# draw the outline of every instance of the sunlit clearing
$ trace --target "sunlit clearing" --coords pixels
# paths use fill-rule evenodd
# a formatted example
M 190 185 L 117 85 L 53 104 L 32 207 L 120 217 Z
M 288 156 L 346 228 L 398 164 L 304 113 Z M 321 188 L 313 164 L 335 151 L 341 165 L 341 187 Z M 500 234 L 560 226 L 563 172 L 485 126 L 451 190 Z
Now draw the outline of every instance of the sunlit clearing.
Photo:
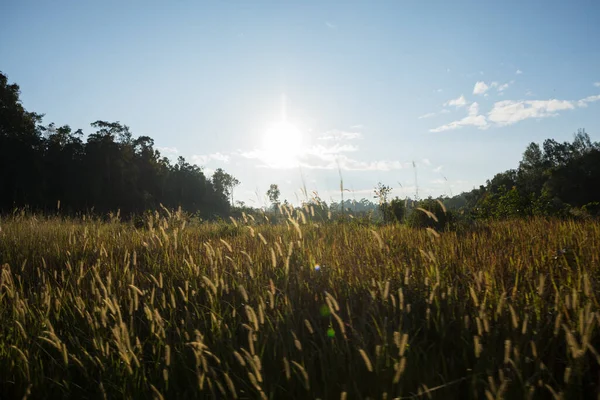
M 297 165 L 299 161 L 298 159 L 303 149 L 303 139 L 301 131 L 297 127 L 285 120 L 281 120 L 271 125 L 267 130 L 264 137 L 263 148 L 265 152 L 266 161 L 270 164 L 281 167 L 292 167 Z

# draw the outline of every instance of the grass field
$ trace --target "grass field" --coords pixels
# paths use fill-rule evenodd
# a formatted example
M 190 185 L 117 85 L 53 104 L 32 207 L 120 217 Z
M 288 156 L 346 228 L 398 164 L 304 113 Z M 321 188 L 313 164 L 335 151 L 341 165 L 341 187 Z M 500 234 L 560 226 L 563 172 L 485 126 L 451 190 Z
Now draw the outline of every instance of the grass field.
M 143 228 L 124 223 L 14 215 L 0 220 L 0 398 L 160 398 L 277 399 L 300 398 L 343 399 L 442 398 L 597 398 L 600 381 L 600 347 L 598 289 L 600 282 L 600 225 L 594 222 L 543 220 L 495 222 L 472 231 L 444 232 L 411 229 L 404 226 L 371 226 L 348 222 L 315 223 L 300 213 L 276 225 L 247 219 L 226 224 L 189 224 L 180 213 L 163 213 L 148 220 Z

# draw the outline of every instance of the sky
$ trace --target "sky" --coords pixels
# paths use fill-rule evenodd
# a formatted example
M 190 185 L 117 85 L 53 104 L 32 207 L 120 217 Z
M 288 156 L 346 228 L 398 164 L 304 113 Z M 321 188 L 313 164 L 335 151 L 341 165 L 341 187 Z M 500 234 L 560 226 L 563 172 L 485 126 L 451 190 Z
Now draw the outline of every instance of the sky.
M 26 109 L 45 114 L 45 121 L 93 132 L 89 124 L 97 120 L 118 121 L 129 126 L 135 136 L 151 136 L 160 152 L 174 161 L 180 156 L 210 173 L 220 167 L 242 181 L 233 196 L 251 206 L 265 206 L 269 184 L 278 184 L 283 198 L 295 203 L 303 199 L 302 187 L 327 201 L 340 199 L 340 174 L 347 199 L 373 198 L 373 188 L 379 181 L 392 187 L 395 196 L 455 195 L 479 186 L 496 173 L 516 167 L 528 143 L 547 139 L 570 140 L 578 128 L 585 128 L 594 141 L 600 141 L 600 1 L 421 1 L 193 1 L 189 0 L 141 1 L 59 1 L 3 0 L 0 4 L 0 70 L 21 87 L 21 99 Z

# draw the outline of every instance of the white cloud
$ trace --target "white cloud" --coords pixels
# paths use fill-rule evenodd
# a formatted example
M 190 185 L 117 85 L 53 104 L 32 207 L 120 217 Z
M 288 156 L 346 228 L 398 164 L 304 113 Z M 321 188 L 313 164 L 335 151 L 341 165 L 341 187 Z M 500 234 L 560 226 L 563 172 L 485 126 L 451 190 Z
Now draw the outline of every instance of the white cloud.
M 600 82 L 595 82 L 594 81 L 593 86 L 598 87 L 600 87 Z
M 518 75 L 522 74 L 523 72 L 519 69 L 517 69 L 515 73 Z
M 421 161 L 424 165 L 429 166 L 431 165 L 431 163 L 429 159 L 425 158 L 424 157 Z
M 478 81 L 475 85 L 473 90 L 473 94 L 477 94 L 476 95 L 480 94 L 484 94 L 489 88 L 489 87 L 486 83 L 482 81 Z
M 365 171 L 386 171 L 402 169 L 406 167 L 406 163 L 402 163 L 399 161 L 391 161 L 387 160 L 373 161 L 368 162 L 352 159 L 343 155 L 336 158 L 334 163 L 329 162 L 329 163 L 322 165 L 306 163 L 302 166 L 312 169 L 337 169 L 339 163 L 339 167 L 344 170 Z
M 572 102 L 564 100 L 539 100 L 517 101 L 509 100 L 496 102 L 488 115 L 490 121 L 500 126 L 510 125 L 529 118 L 542 118 L 556 116 L 558 111 L 566 110 L 575 108 Z
M 206 155 L 192 155 L 191 158 L 192 162 L 197 165 L 204 165 L 208 163 L 213 160 L 222 162 L 227 163 L 230 161 L 230 156 L 219 152 L 217 152 L 212 154 Z
M 468 110 L 469 117 L 470 116 L 475 116 L 478 114 L 479 110 L 479 106 L 477 102 L 475 102 L 471 104 Z
M 400 169 L 407 165 L 397 161 L 386 160 L 366 161 L 358 160 L 351 157 L 347 154 L 359 151 L 359 146 L 347 142 L 360 138 L 360 134 L 356 132 L 347 132 L 339 130 L 331 130 L 318 137 L 319 143 L 310 147 L 297 149 L 296 153 L 285 159 L 273 156 L 270 152 L 260 149 L 238 153 L 242 158 L 258 160 L 262 163 L 257 166 L 263 168 L 284 169 L 297 168 L 334 170 L 340 168 L 344 170 L 367 171 L 386 171 Z
M 443 106 L 454 106 L 458 108 L 464 107 L 467 103 L 466 99 L 465 99 L 464 95 L 461 95 L 461 96 L 455 99 L 452 99 L 443 104 L 445 105 Z
M 443 170 L 443 165 L 441 165 L 433 169 L 433 172 L 441 172 L 442 168 Z
M 322 135 L 318 137 L 318 140 L 327 141 L 332 141 L 351 140 L 360 138 L 362 135 L 358 132 L 351 132 L 339 130 L 331 130 L 326 132 Z
M 490 82 L 489 85 L 482 81 L 478 81 L 475 85 L 473 92 L 475 94 L 484 95 L 482 96 L 487 97 L 488 95 L 487 91 L 492 88 L 496 88 L 497 92 L 502 92 L 508 88 L 510 84 L 514 83 L 514 80 L 507 83 L 501 84 L 499 82 L 495 81 Z
M 592 102 L 599 101 L 600 99 L 600 95 L 596 95 L 592 96 L 589 96 L 585 98 L 578 101 L 577 103 L 579 107 L 587 107 L 587 104 Z
M 156 148 L 160 153 L 165 154 L 178 154 L 179 152 L 177 148 L 175 147 L 156 147 Z
M 450 113 L 450 110 L 446 109 L 442 109 L 440 112 L 440 114 L 445 114 Z
M 417 118 L 419 119 L 424 119 L 433 117 L 437 114 L 432 112 L 431 113 L 427 113 L 422 115 Z
M 479 107 L 478 103 L 474 102 L 468 109 L 468 115 L 464 118 L 460 120 L 454 121 L 450 123 L 430 130 L 430 132 L 440 132 L 457 129 L 466 126 L 474 126 L 480 129 L 486 129 L 489 125 L 484 115 L 479 115 Z
M 560 111 L 569 110 L 586 107 L 591 103 L 600 101 L 600 95 L 592 95 L 579 100 L 573 101 L 552 99 L 550 100 L 508 100 L 496 102 L 487 114 L 487 119 L 484 115 L 479 115 L 479 107 L 478 103 L 472 103 L 468 110 L 468 115 L 464 118 L 430 130 L 432 132 L 439 132 L 456 129 L 465 126 L 474 126 L 480 129 L 486 129 L 492 126 L 507 126 L 531 118 L 544 118 L 557 116 Z M 528 95 L 533 94 L 528 91 Z
M 322 146 L 316 146 L 304 150 L 301 154 L 297 155 L 297 161 L 296 165 L 288 164 L 283 165 L 276 162 L 269 162 L 269 155 L 260 150 L 242 153 L 242 156 L 249 159 L 258 159 L 264 163 L 258 167 L 279 169 L 288 168 L 297 168 L 298 166 L 309 169 L 334 170 L 340 168 L 344 170 L 367 171 L 385 171 L 401 169 L 407 166 L 398 161 L 381 160 L 375 161 L 362 161 L 350 157 L 343 153 L 358 151 L 357 147 L 348 145 L 344 145 L 336 148 L 330 148 Z
M 332 23 L 327 21 L 326 23 L 325 23 L 328 28 L 332 29 L 336 29 L 337 27 L 336 25 Z
M 509 87 L 509 83 L 505 83 L 505 84 L 500 85 L 497 87 L 497 91 L 500 92 L 501 92 L 508 88 Z
M 354 129 L 363 129 L 364 127 L 364 125 L 360 124 L 355 124 L 357 125 L 353 125 L 349 128 Z

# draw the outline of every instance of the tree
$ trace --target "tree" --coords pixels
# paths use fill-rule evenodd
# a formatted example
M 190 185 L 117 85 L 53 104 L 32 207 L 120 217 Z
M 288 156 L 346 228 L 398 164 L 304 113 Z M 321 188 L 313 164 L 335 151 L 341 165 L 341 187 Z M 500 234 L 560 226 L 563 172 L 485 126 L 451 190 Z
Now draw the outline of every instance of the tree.
M 558 142 L 552 139 L 545 140 L 542 146 L 533 142 L 527 146 L 517 170 L 510 170 L 497 174 L 487 184 L 464 195 L 466 202 L 464 208 L 470 211 L 472 215 L 478 218 L 510 218 L 534 215 L 555 216 L 569 215 L 569 209 L 582 207 L 600 201 L 600 188 L 597 183 L 600 179 L 600 143 L 593 142 L 583 128 L 574 133 L 573 142 Z
M 406 201 L 397 197 L 392 199 L 387 210 L 389 214 L 389 220 L 394 220 L 398 222 L 403 222 L 406 214 Z
M 269 199 L 272 204 L 272 207 L 275 208 L 279 205 L 279 201 L 280 191 L 277 184 L 271 184 L 269 189 L 266 193 Z
M 239 181 L 228 174 L 223 173 L 219 189 L 208 179 L 199 167 L 191 165 L 181 157 L 174 166 L 154 148 L 154 141 L 148 136 L 134 137 L 129 127 L 118 122 L 98 120 L 91 124 L 94 131 L 83 141 L 83 131 L 79 129 L 74 131 L 67 125 L 58 127 L 54 124 L 42 125 L 42 115 L 26 111 L 19 100 L 20 92 L 17 84 L 9 84 L 6 75 L 0 73 L 0 213 L 12 211 L 14 207 L 27 207 L 39 211 L 55 211 L 60 200 L 60 211 L 70 213 L 93 210 L 101 214 L 120 210 L 122 215 L 132 215 L 156 208 L 161 204 L 170 208 L 182 207 L 186 211 L 198 214 L 203 217 L 224 216 L 229 212 L 228 198 Z
M 385 222 L 389 221 L 388 207 L 389 205 L 387 199 L 392 190 L 392 188 L 383 184 L 379 181 L 377 185 L 374 189 L 374 198 L 378 199 L 379 203 L 379 208 L 382 214 L 384 221 Z
M 0 72 L 0 192 L 2 196 L 0 200 L 0 209 L 7 209 L 27 203 L 36 203 L 44 201 L 43 188 L 43 167 L 42 163 L 43 139 L 41 135 L 40 126 L 42 115 L 26 111 L 19 99 L 20 89 L 17 84 L 9 84 L 7 76 Z
M 220 168 L 218 168 L 214 173 L 212 177 L 213 184 L 218 191 L 224 193 L 226 197 L 230 199 L 231 205 L 234 205 L 233 198 L 233 189 L 241 183 L 240 181 Z

